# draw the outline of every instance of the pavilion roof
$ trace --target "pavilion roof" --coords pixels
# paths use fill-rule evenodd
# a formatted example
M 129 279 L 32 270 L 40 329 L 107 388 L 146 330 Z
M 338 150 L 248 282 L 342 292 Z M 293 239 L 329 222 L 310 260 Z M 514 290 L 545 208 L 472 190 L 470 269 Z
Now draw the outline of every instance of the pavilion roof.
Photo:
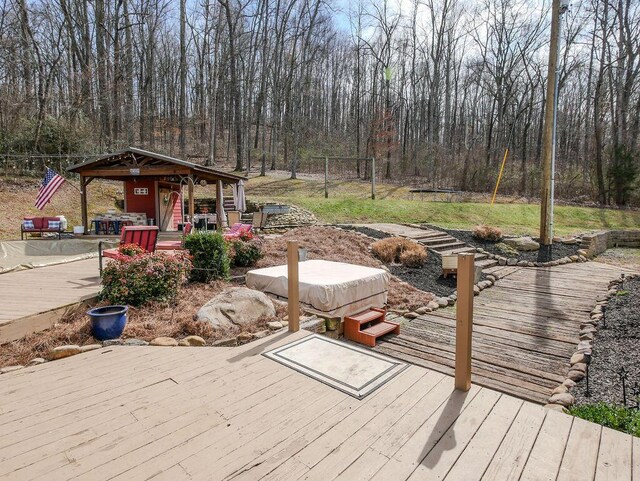
M 182 177 L 191 176 L 196 183 L 202 180 L 209 182 L 223 181 L 226 185 L 237 183 L 241 180 L 248 180 L 244 177 L 161 154 L 132 147 L 129 147 L 121 151 L 104 155 L 96 159 L 68 167 L 67 171 L 76 173 L 85 177 L 109 179 L 114 180 L 127 180 L 131 178 L 150 177 L 170 181 L 179 182 Z

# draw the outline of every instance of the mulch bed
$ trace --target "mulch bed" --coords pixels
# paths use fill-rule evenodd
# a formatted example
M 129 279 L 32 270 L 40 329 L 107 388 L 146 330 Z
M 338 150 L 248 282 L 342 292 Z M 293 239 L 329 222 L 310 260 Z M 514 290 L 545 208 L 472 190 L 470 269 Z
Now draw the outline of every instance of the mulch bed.
M 438 296 L 445 297 L 453 294 L 457 286 L 456 278 L 452 276 L 445 278 L 442 277 L 442 261 L 440 255 L 430 252 L 424 266 L 420 268 L 412 268 L 399 265 L 387 265 L 391 273 L 403 281 L 408 283 L 415 287 L 424 291 L 430 292 Z M 377 239 L 383 239 L 391 236 L 385 233 L 365 227 L 351 226 L 339 226 L 344 229 L 356 231 Z
M 590 396 L 586 395 L 586 380 L 581 381 L 570 391 L 575 397 L 577 403 L 590 403 L 603 402 L 622 405 L 623 401 L 623 391 L 619 372 L 624 366 L 627 376 L 626 384 L 627 396 L 627 406 L 634 406 L 636 402 L 632 402 L 634 385 L 640 386 L 640 351 L 638 347 L 640 342 L 640 277 L 624 281 L 624 287 L 618 290 L 618 294 L 610 298 L 605 313 L 605 328 L 601 320 L 598 326 L 598 331 L 595 337 L 591 363 L 589 367 L 589 386 Z
M 538 262 L 545 262 L 554 260 L 558 260 L 564 257 L 575 255 L 580 248 L 580 244 L 565 244 L 558 242 L 554 242 L 551 247 L 551 258 L 546 258 L 542 257 L 542 250 L 523 252 L 518 251 L 517 261 Z M 505 254 L 505 252 L 496 247 L 497 242 L 486 241 L 478 239 L 473 236 L 471 231 L 446 229 L 432 225 L 428 225 L 429 228 L 445 232 L 463 242 L 469 245 L 477 248 L 481 248 L 493 254 L 510 258 L 515 256 Z

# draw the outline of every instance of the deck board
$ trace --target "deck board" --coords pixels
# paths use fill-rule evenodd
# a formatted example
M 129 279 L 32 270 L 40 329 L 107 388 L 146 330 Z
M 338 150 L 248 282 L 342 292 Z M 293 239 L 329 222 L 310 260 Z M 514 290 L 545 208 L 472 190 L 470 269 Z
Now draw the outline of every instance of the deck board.
M 65 306 L 71 306 L 96 296 L 100 292 L 99 261 L 95 258 L 44 267 L 7 273 L 0 275 L 0 303 L 3 307 L 0 313 L 0 343 L 11 341 L 22 337 L 27 334 L 48 328 L 63 315 Z
M 589 319 L 589 314 L 598 299 L 603 299 L 608 289 L 609 282 L 627 270 L 595 262 L 562 265 L 551 268 L 516 268 L 508 277 L 498 280 L 494 286 L 481 292 L 474 300 L 474 313 L 472 367 L 473 381 L 481 385 L 523 398 L 527 400 L 545 404 L 553 389 L 565 379 L 569 369 L 569 359 L 576 349 L 579 341 L 580 323 Z M 400 335 L 390 334 L 380 339 L 374 350 L 449 375 L 453 374 L 455 351 L 455 308 L 446 308 L 420 316 L 402 325 Z
M 106 348 L 1 376 L 0 391 L 3 395 L 2 434 L 0 441 L 0 479 L 20 480 L 113 479 L 117 480 L 168 479 L 285 480 L 304 479 L 379 480 L 436 479 L 517 479 L 549 479 L 579 473 L 602 479 L 632 479 L 632 471 L 637 469 L 637 440 L 557 412 L 474 384 L 468 393 L 454 391 L 451 376 L 413 365 L 361 401 L 262 356 L 263 352 L 309 334 L 304 332 L 275 335 L 238 348 L 188 348 L 122 347 Z M 98 370 L 104 376 L 104 383 L 90 375 Z M 30 406 L 20 410 L 20 403 L 28 401 Z M 107 376 L 116 367 L 118 376 Z

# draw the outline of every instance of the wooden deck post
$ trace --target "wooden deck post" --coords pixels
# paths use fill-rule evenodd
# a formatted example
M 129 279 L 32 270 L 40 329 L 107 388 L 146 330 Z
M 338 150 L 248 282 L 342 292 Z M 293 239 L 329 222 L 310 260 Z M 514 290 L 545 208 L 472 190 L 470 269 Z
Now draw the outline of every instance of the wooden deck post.
M 324 157 L 325 164 L 324 169 L 325 167 L 324 189 L 324 197 L 328 199 L 328 157 Z
M 80 184 L 81 206 L 81 211 L 82 223 L 84 227 L 84 235 L 89 234 L 88 214 L 87 203 L 87 188 L 88 184 L 87 180 L 84 176 L 80 176 Z
M 299 263 L 299 258 L 298 245 L 297 241 L 287 241 L 287 255 L 288 277 L 288 322 L 289 332 L 295 332 L 299 331 L 299 277 L 298 273 Z
M 189 199 L 188 208 L 188 212 L 189 222 L 194 223 L 195 206 L 194 199 L 194 184 L 193 180 L 190 176 L 187 183 L 188 187 L 188 195 Z
M 473 325 L 474 272 L 475 264 L 475 255 L 471 253 L 458 254 L 457 277 L 456 329 L 455 382 L 455 388 L 464 391 L 468 391 L 471 386 L 472 329 Z

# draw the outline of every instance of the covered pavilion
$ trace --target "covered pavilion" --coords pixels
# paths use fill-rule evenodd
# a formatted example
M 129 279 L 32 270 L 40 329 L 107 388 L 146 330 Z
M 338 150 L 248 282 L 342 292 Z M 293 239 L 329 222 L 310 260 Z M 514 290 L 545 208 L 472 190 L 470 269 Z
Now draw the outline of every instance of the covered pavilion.
M 204 185 L 212 183 L 216 185 L 216 199 L 222 199 L 224 185 L 235 184 L 247 178 L 183 160 L 136 148 L 129 147 L 121 151 L 102 156 L 97 159 L 71 166 L 66 171 L 80 175 L 81 212 L 85 233 L 89 231 L 89 224 L 87 204 L 87 187 L 94 179 L 104 179 L 122 181 L 124 185 L 124 212 L 137 212 L 146 214 L 147 218 L 157 219 L 160 230 L 170 230 L 174 215 L 182 216 L 182 188 L 185 184 L 188 189 L 188 217 L 192 222 L 195 213 L 194 188 L 196 184 Z M 223 202 L 216 202 L 217 225 L 220 229 L 224 216 Z

